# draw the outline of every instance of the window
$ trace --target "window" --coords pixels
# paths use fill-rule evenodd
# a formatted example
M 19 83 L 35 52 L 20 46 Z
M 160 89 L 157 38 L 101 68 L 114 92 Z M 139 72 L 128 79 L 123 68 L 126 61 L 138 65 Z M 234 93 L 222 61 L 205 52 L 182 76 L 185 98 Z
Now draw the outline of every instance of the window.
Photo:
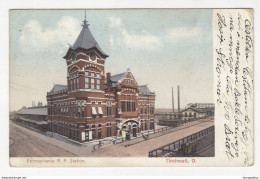
M 192 117 L 192 115 L 193 114 L 189 113 L 189 117 Z
M 77 78 L 77 89 L 79 89 L 79 78 Z
M 154 120 L 152 118 L 150 121 L 150 129 L 153 130 L 154 128 Z
M 100 79 L 97 79 L 97 89 L 100 89 Z
M 136 111 L 136 107 L 135 102 L 132 102 L 132 111 Z
M 102 107 L 100 106 L 98 106 L 98 113 L 99 115 L 103 115 Z
M 94 89 L 94 83 L 95 79 L 93 78 L 91 78 L 91 89 Z
M 56 106 L 55 104 L 53 110 L 54 108 L 54 113 L 53 111 L 54 115 L 57 115 L 56 112 Z
M 125 112 L 125 101 L 121 101 L 121 106 L 122 112 Z
M 73 109 L 73 117 L 77 116 L 76 115 L 76 108 L 74 104 Z
M 88 89 L 89 87 L 89 77 L 88 79 L 89 75 L 88 76 L 89 72 L 87 70 L 85 73 L 85 88 Z
M 147 113 L 146 108 L 146 106 L 144 106 L 144 114 L 146 114 Z
M 143 114 L 143 109 L 144 108 L 140 107 L 140 114 Z
M 100 124 L 98 124 L 98 139 L 101 139 L 102 137 L 102 125 Z
M 72 80 L 70 80 L 70 89 L 72 92 Z
M 85 77 L 85 88 L 88 89 L 89 87 L 89 78 L 87 77 Z
M 107 116 L 111 116 L 111 104 L 109 104 L 111 103 L 107 104 L 106 110 L 107 112 Z
M 185 117 L 187 117 L 187 113 L 185 113 Z
M 95 116 L 97 115 L 97 113 L 95 105 L 92 104 L 92 115 Z
M 95 139 L 95 125 L 92 125 L 92 139 Z
M 131 85 L 131 80 L 130 79 L 126 79 L 125 83 L 129 85 Z
M 76 87 L 76 79 L 74 77 L 74 83 L 73 88 L 75 91 Z
M 83 105 L 82 110 L 82 117 L 84 120 L 84 115 L 85 109 Z
M 111 133 L 112 129 L 111 123 L 107 123 L 107 137 L 110 137 L 112 132 Z
M 130 106 L 130 101 L 127 101 L 127 112 L 130 112 L 131 110 L 130 108 L 131 104 Z
M 97 72 L 96 77 L 99 78 L 101 77 L 99 72 L 98 74 Z
M 78 112 L 77 117 L 80 118 L 80 107 L 78 105 Z
M 89 140 L 89 125 L 86 125 L 85 128 L 85 140 Z
M 150 114 L 154 114 L 154 107 L 152 105 L 150 108 Z

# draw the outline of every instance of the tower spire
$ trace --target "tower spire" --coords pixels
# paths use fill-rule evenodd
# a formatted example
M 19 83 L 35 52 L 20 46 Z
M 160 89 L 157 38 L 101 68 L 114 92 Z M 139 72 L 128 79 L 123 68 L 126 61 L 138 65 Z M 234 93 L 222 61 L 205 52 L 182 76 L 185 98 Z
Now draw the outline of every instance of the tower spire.
M 90 24 L 87 24 L 88 21 L 86 19 L 86 10 L 84 11 L 85 13 L 83 24 L 83 25 L 81 26 L 86 27 Z

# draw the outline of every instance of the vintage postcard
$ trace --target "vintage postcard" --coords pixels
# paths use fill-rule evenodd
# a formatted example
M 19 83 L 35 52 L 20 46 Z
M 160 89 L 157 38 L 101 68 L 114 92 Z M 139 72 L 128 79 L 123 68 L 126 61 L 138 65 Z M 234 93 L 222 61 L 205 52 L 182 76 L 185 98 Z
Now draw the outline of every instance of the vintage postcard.
M 142 166 L 169 167 L 176 166 L 203 167 L 220 166 L 254 166 L 254 16 L 254 9 L 70 9 L 41 9 L 14 9 L 9 11 L 10 55 L 10 91 L 9 148 L 10 167 L 79 167 L 98 166 L 103 167 Z

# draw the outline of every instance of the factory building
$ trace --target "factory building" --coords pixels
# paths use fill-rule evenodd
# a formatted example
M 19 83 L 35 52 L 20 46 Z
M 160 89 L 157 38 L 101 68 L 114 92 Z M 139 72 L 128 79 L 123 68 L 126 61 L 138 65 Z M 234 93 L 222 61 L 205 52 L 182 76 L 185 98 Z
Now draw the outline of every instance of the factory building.
M 161 125 L 168 125 L 175 126 L 176 124 L 185 122 L 199 119 L 204 118 L 211 116 L 214 116 L 214 112 L 215 108 L 213 103 L 189 103 L 182 111 L 180 108 L 180 89 L 178 85 L 177 88 L 177 94 L 178 106 L 177 110 L 175 110 L 174 105 L 174 92 L 172 87 L 172 112 L 171 112 L 156 114 L 156 117 L 159 118 L 158 124 Z
M 147 85 L 139 85 L 129 68 L 120 74 L 112 75 L 109 73 L 105 73 L 105 65 L 108 55 L 102 50 L 90 31 L 86 18 L 83 22 L 83 27 L 73 46 L 70 46 L 64 58 L 67 65 L 67 85 L 54 85 L 51 91 L 47 93 L 48 115 L 49 131 L 68 137 L 70 139 L 82 142 L 114 136 L 121 136 L 125 131 L 129 133 L 135 138 L 139 132 L 154 129 L 154 111 L 155 93 L 150 91 Z

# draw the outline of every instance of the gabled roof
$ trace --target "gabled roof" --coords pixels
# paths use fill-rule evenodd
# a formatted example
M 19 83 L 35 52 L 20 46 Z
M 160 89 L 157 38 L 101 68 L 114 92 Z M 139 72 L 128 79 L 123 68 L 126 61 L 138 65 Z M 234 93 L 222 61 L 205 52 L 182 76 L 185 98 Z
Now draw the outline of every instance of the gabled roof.
M 74 44 L 71 48 L 74 50 L 76 50 L 78 48 L 82 48 L 87 50 L 92 48 L 96 48 L 103 56 L 108 57 L 108 55 L 104 52 L 102 50 L 95 39 L 94 38 L 88 27 L 87 21 L 86 20 L 82 21 L 84 22 L 83 27 L 77 39 Z
M 127 69 L 127 71 L 119 74 L 114 75 L 110 77 L 110 85 L 111 87 L 115 87 L 120 83 L 121 83 L 127 74 L 130 73 L 130 74 L 137 85 L 137 82 L 134 77 L 132 73 L 131 74 L 130 69 Z M 108 80 L 105 80 L 105 85 L 107 81 Z
M 17 114 L 25 114 L 38 115 L 42 115 L 47 116 L 47 107 L 36 107 L 32 108 L 23 108 L 18 111 L 17 110 Z
M 67 85 L 63 85 L 55 84 L 51 91 L 50 90 L 50 94 L 53 94 L 65 92 L 67 91 Z
M 126 74 L 126 72 L 118 74 L 117 74 L 110 77 L 110 80 L 114 82 L 118 82 L 120 79 L 124 79 L 123 78 Z
M 141 94 L 144 94 L 151 95 L 155 93 L 151 92 L 147 85 L 140 85 L 142 86 L 138 86 L 139 90 L 140 95 Z

